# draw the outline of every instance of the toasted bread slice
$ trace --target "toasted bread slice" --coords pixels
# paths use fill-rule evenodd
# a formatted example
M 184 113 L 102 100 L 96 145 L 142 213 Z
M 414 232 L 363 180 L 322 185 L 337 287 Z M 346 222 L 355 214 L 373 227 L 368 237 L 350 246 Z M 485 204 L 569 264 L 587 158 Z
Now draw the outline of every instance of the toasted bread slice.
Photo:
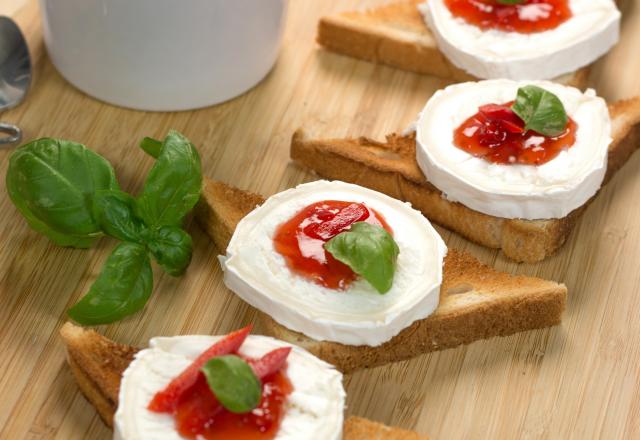
M 435 38 L 425 24 L 417 6 L 425 0 L 403 0 L 365 11 L 349 12 L 321 18 L 318 24 L 317 42 L 329 50 L 369 61 L 423 74 L 429 74 L 458 81 L 474 80 L 472 76 L 453 65 L 438 49 Z M 581 88 L 585 88 L 588 80 L 589 68 L 585 67 L 573 73 L 562 76 L 555 81 Z
M 503 336 L 526 330 L 540 328 L 559 324 L 566 301 L 566 286 L 532 277 L 516 276 L 498 272 L 482 264 L 469 254 L 450 249 L 445 260 L 439 307 L 430 317 L 416 322 L 386 343 L 377 347 L 344 345 L 338 343 L 314 340 L 284 327 L 265 314 L 261 314 L 268 334 L 304 348 L 319 357 L 331 363 L 345 373 L 367 367 L 371 367 L 405 359 L 424 353 L 448 348 L 495 336 Z M 264 201 L 262 197 L 230 187 L 223 183 L 206 179 L 203 190 L 203 196 L 196 210 L 196 217 L 200 224 L 211 237 L 220 251 L 224 252 L 239 220 Z
M 359 417 L 349 417 L 345 423 L 344 427 L 343 436 L 344 440 L 355 439 L 378 440 L 428 440 L 427 436 L 422 436 L 414 432 L 388 426 Z
M 63 325 L 60 331 L 63 340 L 67 348 L 67 360 L 82 392 L 98 411 L 105 424 L 113 429 L 113 419 L 118 403 L 118 395 L 122 374 L 133 358 L 138 349 L 116 343 L 108 339 L 92 330 L 84 329 L 68 322 Z M 428 440 L 426 436 L 421 436 L 413 432 L 387 426 L 357 417 L 350 417 L 345 422 L 343 439 L 348 440 L 365 440 L 380 439 L 403 440 Z
M 113 417 L 118 404 L 118 395 L 122 375 L 138 350 L 134 347 L 118 344 L 106 338 L 91 330 L 84 329 L 67 322 L 61 328 L 60 333 L 67 349 L 67 360 L 82 392 L 89 401 L 95 406 L 104 422 L 109 426 L 113 428 Z
M 577 209 L 564 218 L 541 220 L 506 219 L 479 213 L 459 203 L 452 202 L 443 197 L 441 192 L 428 182 L 418 166 L 415 156 L 415 134 L 405 136 L 394 134 L 387 136 L 386 142 L 379 142 L 363 137 L 355 139 L 330 139 L 310 140 L 301 129 L 292 136 L 290 156 L 296 163 L 314 171 L 324 178 L 355 183 L 384 193 L 392 197 L 407 201 L 432 221 L 456 232 L 472 241 L 490 248 L 502 249 L 505 255 L 518 262 L 537 262 L 556 252 L 566 240 L 586 206 Z M 640 97 L 608 105 L 612 120 L 612 135 L 614 140 L 609 149 L 608 168 L 604 183 L 608 182 L 640 145 Z

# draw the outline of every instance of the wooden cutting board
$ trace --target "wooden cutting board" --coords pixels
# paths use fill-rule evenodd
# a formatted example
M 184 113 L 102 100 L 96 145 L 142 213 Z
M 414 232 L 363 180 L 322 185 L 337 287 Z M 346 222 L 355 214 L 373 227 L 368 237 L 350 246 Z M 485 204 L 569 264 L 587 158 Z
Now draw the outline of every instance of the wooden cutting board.
M 541 264 L 520 265 L 441 229 L 448 246 L 464 249 L 501 270 L 543 277 L 567 283 L 570 295 L 562 326 L 482 342 L 351 375 L 345 379 L 348 396 L 348 413 L 419 431 L 438 439 L 473 439 L 640 438 L 640 248 L 639 157 L 634 157 L 591 205 L 561 252 Z M 324 52 L 313 41 L 318 17 L 343 10 L 380 4 L 379 0 L 292 0 L 284 45 L 278 64 L 264 82 L 248 93 L 225 104 L 198 111 L 177 113 L 147 113 L 117 108 L 92 99 L 64 82 L 41 49 L 39 23 L 31 0 L 1 0 L 0 14 L 18 15 L 36 53 L 36 79 L 26 102 L 0 117 L 22 126 L 26 140 L 44 136 L 67 138 L 90 146 L 113 162 L 121 184 L 129 191 L 138 191 L 152 161 L 136 146 L 143 136 L 162 137 L 170 127 L 182 131 L 199 147 L 206 175 L 266 195 L 315 178 L 288 162 L 289 137 L 300 125 L 321 136 L 366 135 L 377 137 L 406 127 L 435 90 L 447 84 L 444 80 L 407 73 Z M 62 249 L 29 229 L 4 192 L 0 191 L 0 371 L 0 438 L 109 439 L 111 434 L 79 392 L 65 361 L 58 330 L 65 321 L 65 310 L 87 291 L 115 242 L 105 238 L 92 250 Z M 254 320 L 256 313 L 223 286 L 215 248 L 195 223 L 188 226 L 195 243 L 193 263 L 184 277 L 176 279 L 155 270 L 155 293 L 144 311 L 122 322 L 97 329 L 120 342 L 142 345 L 154 335 L 227 332 Z M 627 1 L 621 43 L 593 70 L 592 83 L 605 98 L 616 99 L 640 95 L 640 1 Z M 1 151 L 0 174 L 5 176 L 10 152 Z

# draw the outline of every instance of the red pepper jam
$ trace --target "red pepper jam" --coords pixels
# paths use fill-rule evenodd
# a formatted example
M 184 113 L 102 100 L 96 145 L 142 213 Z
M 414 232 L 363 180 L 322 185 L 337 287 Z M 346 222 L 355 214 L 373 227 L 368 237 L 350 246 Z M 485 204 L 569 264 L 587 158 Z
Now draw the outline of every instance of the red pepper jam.
M 570 117 L 565 131 L 557 137 L 548 137 L 530 130 L 524 131 L 524 122 L 510 109 L 511 103 L 501 105 L 491 104 L 480 106 L 479 112 L 469 118 L 454 131 L 454 144 L 459 148 L 475 156 L 480 157 L 492 163 L 507 164 L 516 164 L 541 165 L 554 159 L 560 152 L 574 146 L 578 125 Z
M 187 391 L 180 399 L 175 414 L 176 425 L 179 432 L 183 437 L 213 440 L 233 439 L 238 440 L 266 440 L 275 438 L 285 412 L 284 403 L 293 388 L 285 374 L 279 371 L 262 380 L 263 388 L 261 401 L 255 409 L 249 413 L 243 414 L 235 414 L 221 407 L 208 385 L 204 374 L 200 373 L 194 386 Z
M 571 18 L 572 14 L 569 4 L 569 0 L 528 0 L 520 4 L 502 4 L 495 0 L 445 0 L 445 4 L 451 12 L 453 16 L 461 18 L 468 23 L 479 27 L 484 30 L 493 29 L 508 32 L 516 32 L 526 34 L 541 32 L 557 28 L 561 24 Z
M 361 203 L 328 200 L 318 202 L 305 207 L 292 218 L 278 227 L 274 237 L 274 247 L 277 252 L 284 256 L 288 266 L 293 272 L 326 287 L 334 289 L 346 289 L 357 276 L 348 266 L 337 260 L 324 249 L 323 245 L 336 235 L 348 229 L 353 223 L 362 221 L 382 227 L 392 234 L 391 229 L 380 214 Z

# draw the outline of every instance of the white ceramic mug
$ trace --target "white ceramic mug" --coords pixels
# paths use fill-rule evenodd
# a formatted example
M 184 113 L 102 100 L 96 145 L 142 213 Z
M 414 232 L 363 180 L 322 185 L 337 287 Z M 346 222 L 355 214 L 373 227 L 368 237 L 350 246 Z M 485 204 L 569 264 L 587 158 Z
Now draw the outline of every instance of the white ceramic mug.
M 45 41 L 51 60 L 64 77 L 82 91 L 106 102 L 135 109 L 159 111 L 187 110 L 216 104 L 241 94 L 259 82 L 271 70 L 279 51 L 287 9 L 287 0 L 39 0 L 42 10 Z

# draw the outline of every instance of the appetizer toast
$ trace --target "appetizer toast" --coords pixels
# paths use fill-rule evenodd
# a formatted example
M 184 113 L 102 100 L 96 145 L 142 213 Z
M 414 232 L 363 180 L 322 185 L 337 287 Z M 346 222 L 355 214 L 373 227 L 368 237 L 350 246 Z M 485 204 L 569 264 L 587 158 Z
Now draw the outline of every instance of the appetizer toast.
M 91 330 L 81 328 L 70 323 L 66 323 L 61 329 L 61 335 L 67 348 L 67 359 L 81 391 L 97 410 L 103 420 L 109 427 L 113 428 L 113 419 L 118 403 L 118 396 L 122 374 L 132 360 L 138 349 L 117 343 L 106 338 Z M 343 439 L 348 440 L 370 439 L 413 440 L 427 440 L 427 437 L 408 431 L 397 428 L 393 428 L 358 417 L 350 417 L 345 422 Z
M 425 0 L 403 0 L 367 10 L 347 12 L 321 18 L 318 24 L 317 42 L 328 50 L 358 58 L 422 74 L 428 74 L 457 81 L 465 81 L 476 79 L 452 64 L 438 49 L 435 38 L 426 26 L 417 6 Z M 586 66 L 573 73 L 561 76 L 556 81 L 579 88 L 586 87 L 590 70 Z
M 302 347 L 346 373 L 359 369 L 402 360 L 424 353 L 453 347 L 486 338 L 509 335 L 517 332 L 559 324 L 565 306 L 567 291 L 564 285 L 531 277 L 517 276 L 501 273 L 483 265 L 467 253 L 450 249 L 445 259 L 443 284 L 440 293 L 440 301 L 437 310 L 427 318 L 416 322 L 386 343 L 376 347 L 366 346 L 349 346 L 334 342 L 316 341 L 282 326 L 265 314 L 261 314 L 268 334 L 275 337 Z M 210 236 L 220 251 L 224 252 L 238 222 L 265 199 L 260 196 L 237 189 L 220 182 L 205 179 L 201 202 L 196 209 L 196 217 L 200 224 Z
M 556 252 L 565 241 L 586 206 L 580 207 L 564 218 L 543 220 L 505 219 L 477 212 L 459 203 L 448 201 L 441 192 L 426 180 L 416 161 L 416 146 L 414 134 L 405 135 L 393 134 L 387 136 L 386 142 L 378 142 L 365 137 L 354 139 L 308 139 L 304 131 L 298 130 L 293 136 L 291 144 L 291 157 L 297 164 L 314 171 L 323 178 L 340 180 L 361 185 L 409 202 L 432 221 L 456 232 L 472 241 L 491 248 L 500 249 L 510 258 L 519 262 L 537 262 Z M 609 110 L 612 121 L 612 133 L 613 141 L 609 148 L 607 172 L 604 183 L 608 182 L 640 145 L 640 97 L 609 104 Z

